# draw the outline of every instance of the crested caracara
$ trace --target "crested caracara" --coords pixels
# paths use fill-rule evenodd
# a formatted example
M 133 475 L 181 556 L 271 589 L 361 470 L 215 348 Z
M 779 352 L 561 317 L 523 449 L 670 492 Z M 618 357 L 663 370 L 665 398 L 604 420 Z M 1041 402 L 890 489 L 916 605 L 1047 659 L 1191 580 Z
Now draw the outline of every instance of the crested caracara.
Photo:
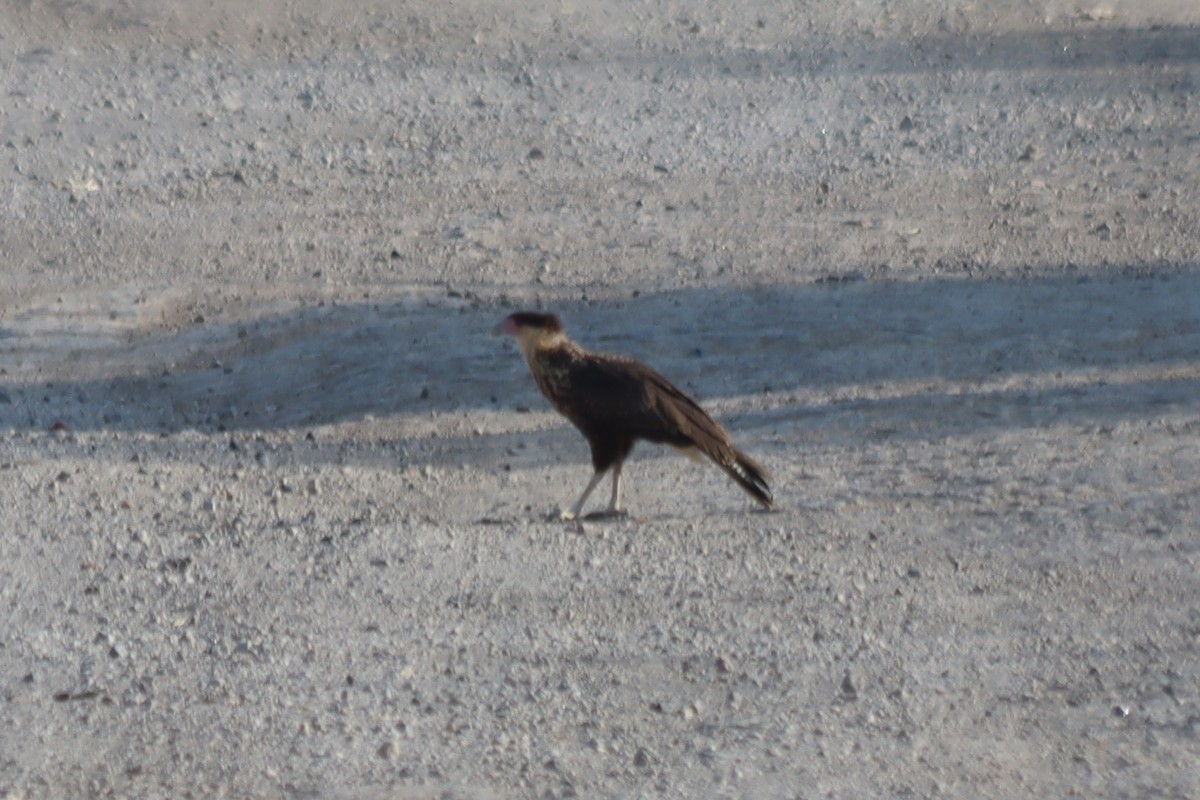
M 707 456 L 760 504 L 769 509 L 773 501 L 766 470 L 734 447 L 728 433 L 691 398 L 650 367 L 629 358 L 589 351 L 569 340 L 557 315 L 532 312 L 515 312 L 493 329 L 495 335 L 514 336 L 541 392 L 555 408 L 581 431 L 590 444 L 594 475 L 574 506 L 561 514 L 563 519 L 577 519 L 587 498 L 610 468 L 613 472 L 612 495 L 605 515 L 620 514 L 620 484 L 622 464 L 638 439 L 669 445 L 692 457 Z

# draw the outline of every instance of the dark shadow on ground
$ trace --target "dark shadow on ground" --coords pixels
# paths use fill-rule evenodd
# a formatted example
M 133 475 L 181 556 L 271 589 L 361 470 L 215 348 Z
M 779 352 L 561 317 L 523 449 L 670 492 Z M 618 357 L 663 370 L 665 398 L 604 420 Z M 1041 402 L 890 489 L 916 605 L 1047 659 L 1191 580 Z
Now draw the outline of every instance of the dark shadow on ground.
M 851 425 L 853 431 L 912 432 L 931 437 L 951 423 L 947 408 L 978 407 L 977 423 L 985 427 L 1136 418 L 1195 401 L 1194 369 L 1200 361 L 1200 272 L 1156 276 L 822 283 L 747 290 L 724 288 L 687 290 L 556 306 L 574 337 L 586 346 L 643 358 L 701 399 L 763 397 L 749 425 Z M 0 427 L 45 432 L 58 420 L 75 430 L 169 433 L 192 429 L 205 433 L 293 429 L 374 417 L 545 407 L 512 344 L 487 332 L 511 308 L 456 300 L 416 304 L 397 298 L 390 304 L 356 304 L 303 309 L 243 324 L 204 326 L 60 357 L 101 378 L 38 381 L 0 375 Z M 13 327 L 0 331 L 0 364 L 16 365 L 40 344 Z M 49 372 L 56 354 L 38 351 Z
M 967 69 L 973 71 L 1014 71 L 1048 69 L 1069 70 L 1091 70 L 1141 65 L 1185 65 L 1200 62 L 1200 28 L 1164 26 L 1154 29 L 1130 29 L 1115 27 L 1083 26 L 1065 30 L 1011 31 L 998 34 L 955 34 L 885 39 L 874 42 L 857 39 L 847 41 L 844 50 L 830 53 L 794 51 L 799 64 L 818 74 L 917 72 Z
M 615 66 L 636 71 L 653 70 L 660 80 L 674 74 L 685 76 L 718 74 L 725 78 L 744 80 L 790 76 L 836 77 L 960 71 L 979 72 L 1016 72 L 1041 70 L 1078 71 L 1082 74 L 1134 66 L 1186 66 L 1200 62 L 1200 27 L 1166 25 L 1148 28 L 1125 28 L 1117 26 L 1082 25 L 1048 30 L 976 31 L 930 35 L 871 37 L 866 36 L 800 39 L 790 43 L 773 41 L 770 47 L 748 47 L 701 37 L 672 49 L 668 59 L 661 58 L 661 51 L 648 50 L 621 42 L 609 42 L 602 58 Z M 563 58 L 546 68 L 569 70 L 581 66 L 578 59 Z

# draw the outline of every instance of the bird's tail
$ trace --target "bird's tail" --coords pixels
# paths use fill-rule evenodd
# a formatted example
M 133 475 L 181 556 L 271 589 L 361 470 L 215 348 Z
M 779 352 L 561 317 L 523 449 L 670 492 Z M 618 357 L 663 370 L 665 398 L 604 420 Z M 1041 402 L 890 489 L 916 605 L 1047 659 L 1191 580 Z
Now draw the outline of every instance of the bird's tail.
M 733 459 L 728 463 L 717 462 L 726 473 L 738 483 L 740 487 L 764 507 L 768 509 L 772 507 L 773 497 L 768 483 L 770 476 L 769 472 L 759 464 L 740 451 L 733 449 Z

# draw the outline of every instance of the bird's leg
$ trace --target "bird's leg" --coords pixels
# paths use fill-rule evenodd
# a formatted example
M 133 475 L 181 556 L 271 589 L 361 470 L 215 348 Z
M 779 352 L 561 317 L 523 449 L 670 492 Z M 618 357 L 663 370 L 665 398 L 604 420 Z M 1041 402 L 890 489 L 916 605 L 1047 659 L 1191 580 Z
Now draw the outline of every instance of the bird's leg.
M 624 512 L 620 510 L 621 482 L 621 466 L 619 462 L 613 466 L 613 486 L 609 505 L 607 509 L 590 513 L 580 518 L 583 502 L 592 490 L 603 473 L 597 473 L 573 511 L 569 512 L 572 516 L 563 515 L 565 519 L 601 520 L 624 517 Z
M 580 497 L 571 510 L 561 512 L 561 519 L 569 521 L 574 520 L 578 518 L 587 499 L 603 477 L 605 471 L 597 470 Z
M 621 490 L 621 473 L 623 462 L 617 462 L 613 469 L 613 482 L 610 503 L 607 513 L 611 516 L 617 516 L 621 514 L 620 508 Z

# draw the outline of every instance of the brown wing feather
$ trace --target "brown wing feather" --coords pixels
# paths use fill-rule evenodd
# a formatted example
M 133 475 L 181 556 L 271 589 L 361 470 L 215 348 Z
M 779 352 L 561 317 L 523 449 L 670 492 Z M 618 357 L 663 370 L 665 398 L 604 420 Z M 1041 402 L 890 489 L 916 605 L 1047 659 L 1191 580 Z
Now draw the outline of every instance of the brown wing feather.
M 558 407 L 589 437 L 615 434 L 683 447 L 693 446 L 707 456 L 764 506 L 770 507 L 772 499 L 766 470 L 736 448 L 724 428 L 687 395 L 654 369 L 631 359 L 588 353 L 584 353 L 571 360 L 568 370 L 571 398 Z

